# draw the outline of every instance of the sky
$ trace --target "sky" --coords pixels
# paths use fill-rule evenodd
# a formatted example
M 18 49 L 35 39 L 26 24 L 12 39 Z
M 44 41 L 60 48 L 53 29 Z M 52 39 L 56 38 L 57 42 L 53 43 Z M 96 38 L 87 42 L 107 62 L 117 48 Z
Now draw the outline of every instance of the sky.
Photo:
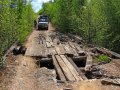
M 37 12 L 42 8 L 42 4 L 44 1 L 44 3 L 49 1 L 51 0 L 32 0 L 32 2 L 31 3 L 34 11 Z

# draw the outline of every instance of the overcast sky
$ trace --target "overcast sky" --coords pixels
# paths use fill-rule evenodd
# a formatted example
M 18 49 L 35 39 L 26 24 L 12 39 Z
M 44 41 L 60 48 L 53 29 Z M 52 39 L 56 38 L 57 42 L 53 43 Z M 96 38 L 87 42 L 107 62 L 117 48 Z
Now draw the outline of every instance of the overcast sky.
M 37 12 L 42 8 L 42 4 L 44 1 L 44 3 L 49 1 L 51 0 L 33 0 L 31 4 L 32 4 L 34 11 Z

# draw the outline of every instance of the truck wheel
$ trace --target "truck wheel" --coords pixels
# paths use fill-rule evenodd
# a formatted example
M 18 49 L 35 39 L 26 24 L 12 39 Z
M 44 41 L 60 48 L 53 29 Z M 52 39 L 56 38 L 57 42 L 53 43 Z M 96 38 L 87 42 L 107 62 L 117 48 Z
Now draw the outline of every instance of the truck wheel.
M 48 30 L 48 26 L 46 29 Z
M 38 27 L 38 30 L 40 30 L 40 27 Z

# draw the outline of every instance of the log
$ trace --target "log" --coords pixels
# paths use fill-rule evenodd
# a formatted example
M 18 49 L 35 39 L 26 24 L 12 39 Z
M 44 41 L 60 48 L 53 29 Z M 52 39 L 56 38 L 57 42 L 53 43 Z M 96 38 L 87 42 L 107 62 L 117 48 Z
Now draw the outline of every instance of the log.
M 68 60 L 64 55 L 60 55 L 60 56 L 67 66 L 76 80 L 79 81 L 80 79 L 78 72 L 76 70 Z
M 66 56 L 67 57 L 69 61 L 73 66 L 79 74 L 80 78 L 81 81 L 85 80 L 89 80 L 84 76 L 86 75 L 83 75 L 83 73 L 81 71 L 73 61 L 72 59 Z
M 120 79 L 102 79 L 101 83 L 104 84 L 111 84 L 115 85 L 120 86 Z
M 76 57 L 72 57 L 72 60 L 75 61 L 86 60 L 87 58 L 87 56 L 78 56 Z
M 97 47 L 98 52 L 102 52 L 103 54 L 107 55 L 112 58 L 113 56 L 117 59 L 120 59 L 120 54 L 117 53 L 109 50 L 105 48 L 99 48 Z
M 58 63 L 54 55 L 52 55 L 53 63 L 55 67 L 57 73 L 61 81 L 66 81 L 66 79 Z
M 42 58 L 41 57 L 40 62 L 52 62 L 52 58 Z
M 58 62 L 64 73 L 64 74 L 66 77 L 68 81 L 75 81 L 75 78 L 74 77 L 64 62 L 59 55 L 56 55 L 56 58 Z

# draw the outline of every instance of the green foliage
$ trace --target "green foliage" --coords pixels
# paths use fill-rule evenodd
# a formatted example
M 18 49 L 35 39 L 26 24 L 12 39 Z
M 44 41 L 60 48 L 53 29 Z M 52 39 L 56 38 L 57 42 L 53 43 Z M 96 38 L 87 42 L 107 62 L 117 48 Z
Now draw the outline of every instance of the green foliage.
M 36 16 L 32 9 L 31 4 L 29 3 L 27 4 L 23 3 L 23 0 L 1 0 L 0 3 L 0 62 L 2 62 L 3 64 L 2 57 L 7 49 L 16 41 L 24 42 L 22 41 L 24 41 L 26 37 L 32 29 L 33 21 L 34 20 Z
M 104 55 L 100 55 L 97 59 L 98 62 L 110 62 L 110 58 L 109 60 L 108 56 Z
M 57 27 L 63 32 L 73 33 L 83 37 L 86 42 L 86 43 L 90 43 L 108 48 L 119 53 L 120 53 L 120 1 L 118 0 L 56 0 L 53 2 L 51 2 L 43 4 L 43 9 L 38 13 L 43 14 L 48 14 L 50 17 L 53 24 Z

